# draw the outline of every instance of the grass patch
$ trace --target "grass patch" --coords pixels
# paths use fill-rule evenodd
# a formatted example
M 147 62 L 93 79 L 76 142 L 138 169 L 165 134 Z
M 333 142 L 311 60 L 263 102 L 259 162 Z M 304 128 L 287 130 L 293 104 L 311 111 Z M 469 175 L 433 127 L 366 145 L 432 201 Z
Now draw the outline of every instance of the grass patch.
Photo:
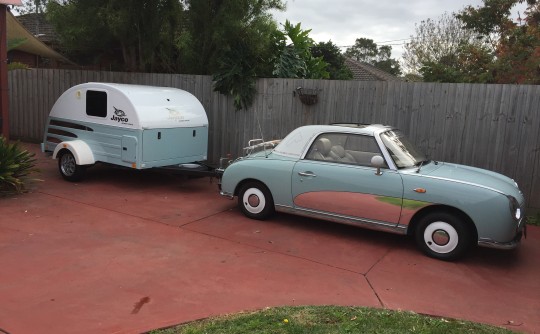
M 534 213 L 527 216 L 527 222 L 529 225 L 540 226 L 540 211 L 535 213 Z
M 292 307 L 270 308 L 254 312 L 237 314 L 207 319 L 160 330 L 151 331 L 150 334 L 192 334 L 215 333 L 225 334 L 240 333 L 260 334 L 273 333 L 296 334 L 304 333 L 315 334 L 370 333 L 487 333 L 493 334 L 502 333 L 512 333 L 511 331 L 501 328 L 471 322 L 425 316 L 410 312 L 394 311 L 370 308 L 326 306 L 318 307 L 306 306 L 308 307 Z

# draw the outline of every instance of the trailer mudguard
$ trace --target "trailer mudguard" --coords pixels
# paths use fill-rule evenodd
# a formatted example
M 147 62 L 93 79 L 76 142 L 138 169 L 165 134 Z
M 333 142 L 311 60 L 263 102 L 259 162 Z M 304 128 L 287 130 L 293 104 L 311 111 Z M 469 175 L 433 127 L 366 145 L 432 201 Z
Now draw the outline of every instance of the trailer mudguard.
M 58 144 L 55 149 L 53 153 L 53 159 L 56 159 L 59 151 L 63 149 L 68 149 L 73 155 L 76 161 L 77 165 L 90 165 L 95 163 L 94 155 L 91 149 L 85 141 L 79 140 L 74 140 L 72 141 L 65 141 Z

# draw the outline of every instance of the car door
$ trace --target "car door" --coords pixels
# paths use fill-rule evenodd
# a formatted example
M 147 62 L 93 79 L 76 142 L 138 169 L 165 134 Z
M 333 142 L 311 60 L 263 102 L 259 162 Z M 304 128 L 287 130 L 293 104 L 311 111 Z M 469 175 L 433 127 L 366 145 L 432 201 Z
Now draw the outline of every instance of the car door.
M 388 223 L 394 225 L 398 224 L 401 212 L 403 189 L 402 179 L 398 172 L 387 168 L 382 168 L 380 175 L 377 175 L 377 168 L 371 166 L 371 157 L 378 155 L 382 156 L 375 140 L 372 136 L 364 136 L 352 134 L 332 134 L 321 134 L 313 143 L 304 158 L 298 161 L 294 167 L 292 177 L 292 197 L 295 209 L 319 213 L 323 215 L 333 215 L 377 223 Z

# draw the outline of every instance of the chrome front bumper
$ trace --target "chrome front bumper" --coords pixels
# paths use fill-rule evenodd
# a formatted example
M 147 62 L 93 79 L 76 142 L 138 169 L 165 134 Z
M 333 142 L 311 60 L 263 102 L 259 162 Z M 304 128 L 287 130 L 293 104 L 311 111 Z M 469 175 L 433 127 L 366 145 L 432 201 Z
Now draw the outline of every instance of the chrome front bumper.
M 500 242 L 494 241 L 490 239 L 481 239 L 478 241 L 478 245 L 484 247 L 498 249 L 507 250 L 511 250 L 517 248 L 521 242 L 522 238 L 527 236 L 527 222 L 526 218 L 523 218 L 518 227 L 517 233 L 515 237 L 512 241 L 508 242 Z
M 234 200 L 234 195 L 227 192 L 221 191 L 220 190 L 220 195 L 228 198 L 232 200 L 233 198 Z

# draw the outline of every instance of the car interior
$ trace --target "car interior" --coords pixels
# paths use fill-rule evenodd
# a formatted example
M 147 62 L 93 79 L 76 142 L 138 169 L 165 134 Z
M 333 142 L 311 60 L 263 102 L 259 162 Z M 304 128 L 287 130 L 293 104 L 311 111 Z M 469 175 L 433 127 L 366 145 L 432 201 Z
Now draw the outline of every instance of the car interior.
M 307 154 L 305 159 L 313 160 L 337 162 L 347 164 L 352 164 L 364 166 L 371 166 L 371 159 L 376 155 L 381 155 L 378 146 L 373 137 L 369 136 L 342 134 L 333 134 L 322 134 L 315 140 Z

